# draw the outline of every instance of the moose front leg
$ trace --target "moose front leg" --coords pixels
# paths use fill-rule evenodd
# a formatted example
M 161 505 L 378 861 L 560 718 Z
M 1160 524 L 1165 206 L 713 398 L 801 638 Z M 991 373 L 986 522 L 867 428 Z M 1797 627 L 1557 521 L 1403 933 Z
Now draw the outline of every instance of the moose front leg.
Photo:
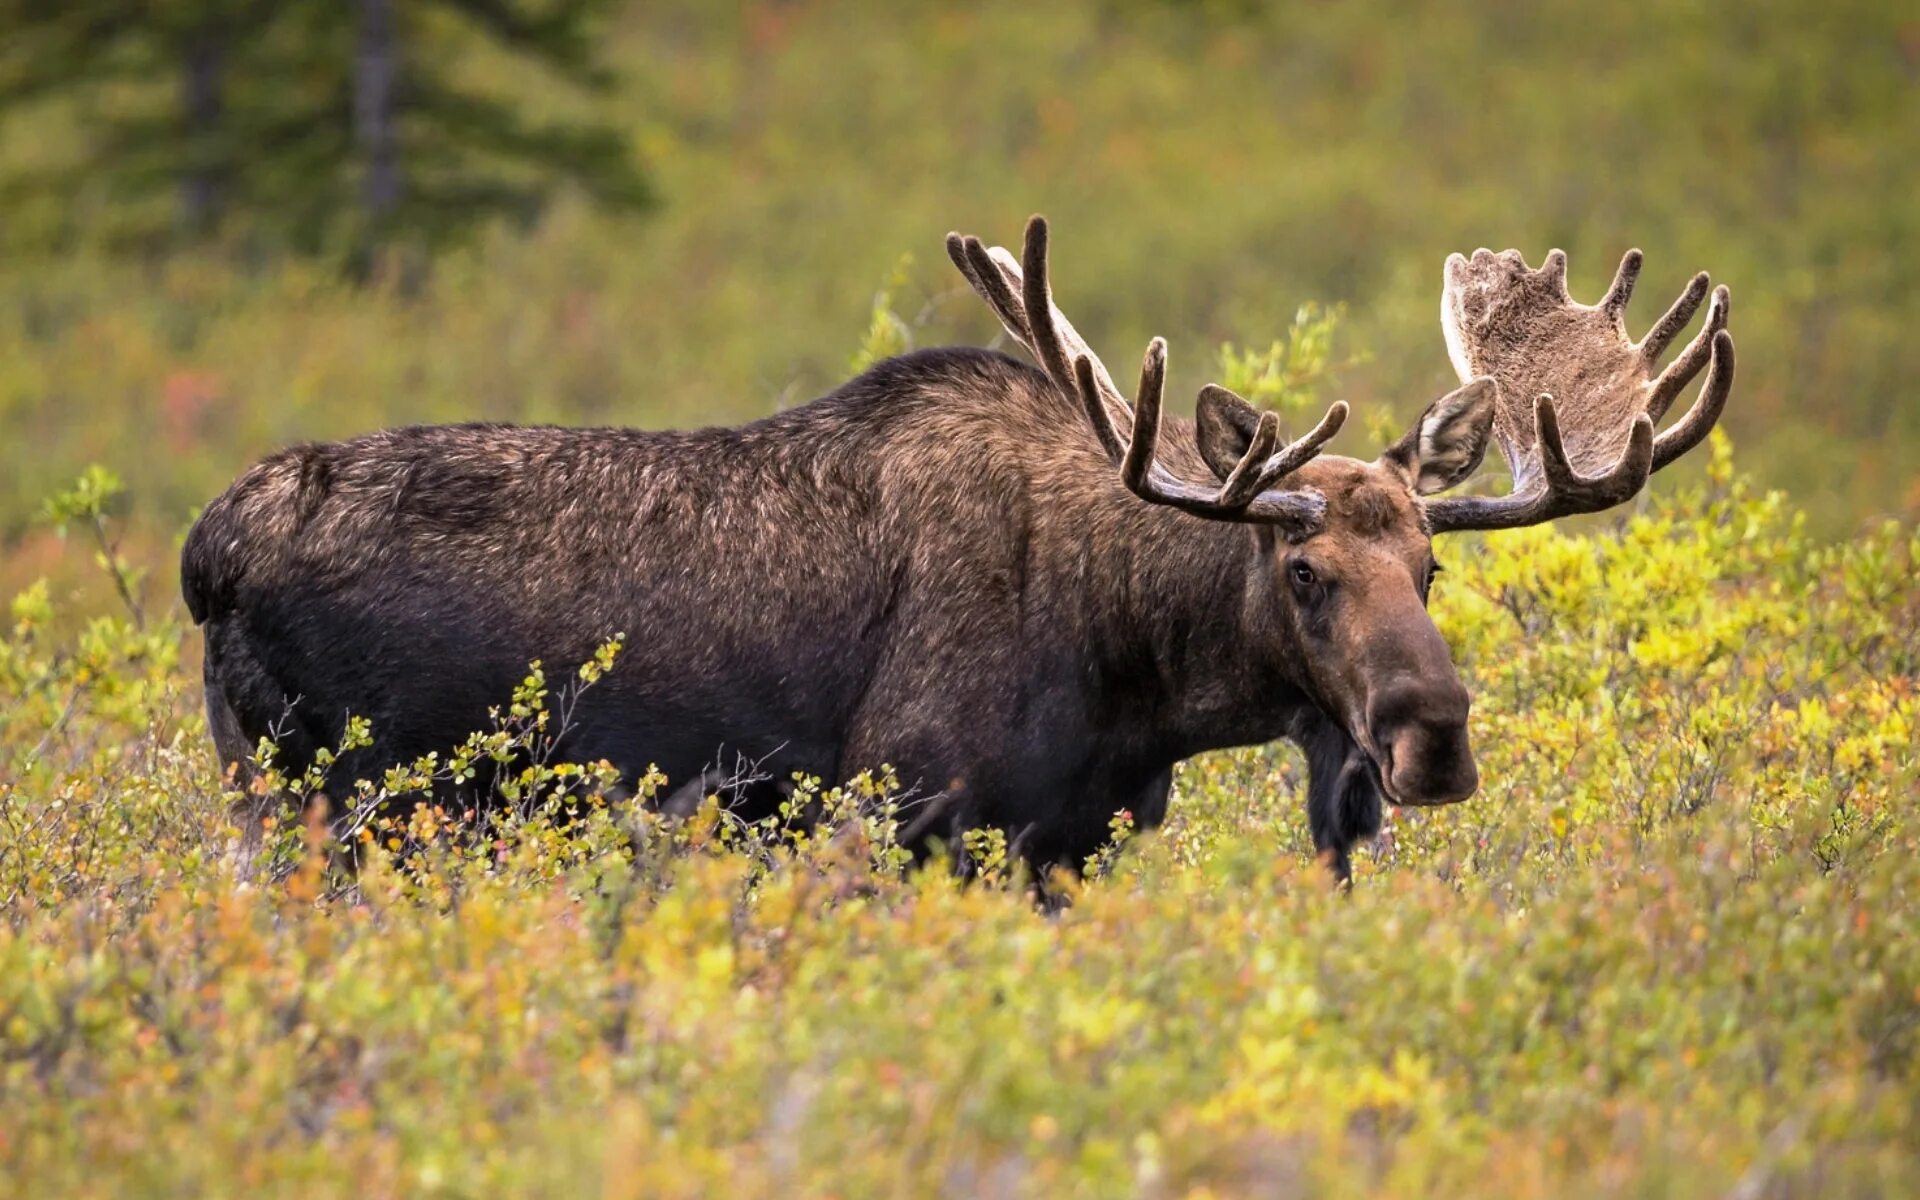
M 1152 777 L 1140 790 L 1129 807 L 1137 829 L 1154 829 L 1163 822 L 1168 810 L 1172 788 L 1173 768 L 1169 766 Z
M 1351 879 L 1350 852 L 1355 843 L 1376 836 L 1382 825 L 1383 801 L 1375 770 L 1366 756 L 1338 724 L 1316 713 L 1302 720 L 1292 736 L 1307 754 L 1309 773 L 1308 796 L 1309 823 L 1316 851 L 1324 857 L 1337 881 L 1345 886 Z

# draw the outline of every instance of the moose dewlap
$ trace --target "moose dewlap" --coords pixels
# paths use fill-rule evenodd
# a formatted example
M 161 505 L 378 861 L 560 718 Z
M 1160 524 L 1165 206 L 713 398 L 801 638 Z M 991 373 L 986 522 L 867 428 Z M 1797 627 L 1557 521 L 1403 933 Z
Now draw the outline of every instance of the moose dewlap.
M 182 591 L 204 633 L 209 722 L 221 759 L 244 776 L 259 739 L 274 738 L 283 766 L 299 772 L 340 739 L 349 715 L 371 720 L 374 743 L 342 754 L 332 777 L 350 781 L 458 744 L 510 695 L 530 663 L 577 664 L 618 631 L 626 649 L 569 718 L 555 753 L 575 761 L 606 760 L 633 779 L 657 763 L 679 801 L 719 789 L 750 818 L 774 810 L 795 771 L 834 780 L 889 763 L 911 795 L 908 835 L 915 844 L 997 826 L 1033 865 L 1075 867 L 1104 841 L 1116 809 L 1151 827 L 1165 816 L 1174 764 L 1200 751 L 1290 737 L 1308 754 L 1313 837 L 1343 877 L 1352 843 L 1377 831 L 1382 806 L 1465 800 L 1479 784 L 1467 730 L 1469 700 L 1426 609 L 1436 532 L 1515 527 L 1619 504 L 1707 434 L 1725 405 L 1734 370 L 1725 288 L 1715 293 L 1703 331 L 1662 372 L 1656 363 L 1708 295 L 1703 274 L 1638 345 L 1621 320 L 1640 262 L 1630 253 L 1600 306 L 1572 303 L 1558 250 L 1535 272 L 1513 251 L 1448 259 L 1441 314 L 1461 383 L 1371 462 L 1322 453 L 1348 411 L 1337 403 L 1311 432 L 1283 444 L 1276 417 L 1213 385 L 1201 392 L 1194 422 L 1162 418 L 1165 343 L 1150 344 L 1131 404 L 1050 297 L 1046 223 L 1033 219 L 1021 257 L 953 234 L 954 264 L 1040 368 L 983 349 L 938 349 L 887 360 L 820 400 L 745 426 L 685 432 L 466 425 L 408 428 L 279 452 L 249 470 L 205 510 L 183 547 Z M 1516 480 L 1508 497 L 1428 498 L 1474 473 L 1496 439 Z M 1658 437 L 1653 424 L 1703 369 L 1707 379 L 1691 411 Z

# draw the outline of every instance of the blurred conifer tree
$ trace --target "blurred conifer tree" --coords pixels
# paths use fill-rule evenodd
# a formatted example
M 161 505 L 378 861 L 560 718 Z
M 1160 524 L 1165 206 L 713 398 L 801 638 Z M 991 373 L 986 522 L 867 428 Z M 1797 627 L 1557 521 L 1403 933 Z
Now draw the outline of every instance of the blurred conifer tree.
M 594 29 L 609 0 L 6 0 L 0 2 L 0 115 L 45 101 L 66 102 L 73 116 L 76 144 L 55 163 L 0 183 L 0 202 L 55 195 L 107 211 L 108 236 L 127 246 L 156 249 L 221 235 L 250 247 L 337 256 L 364 272 L 394 252 L 431 251 L 497 218 L 529 224 L 564 185 L 578 186 L 604 206 L 643 209 L 653 197 L 623 133 L 588 116 L 533 118 L 493 73 L 474 70 L 475 61 L 539 68 L 587 93 L 607 89 L 613 78 L 596 53 Z

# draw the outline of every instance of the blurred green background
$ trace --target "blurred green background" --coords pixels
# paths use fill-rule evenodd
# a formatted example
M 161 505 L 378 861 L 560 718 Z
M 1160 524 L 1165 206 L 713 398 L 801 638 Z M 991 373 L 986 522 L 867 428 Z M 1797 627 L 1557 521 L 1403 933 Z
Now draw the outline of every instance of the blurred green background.
M 545 63 L 484 27 L 485 4 L 397 0 L 399 68 L 475 88 L 524 143 L 502 179 L 572 178 L 542 202 L 450 190 L 440 212 L 485 219 L 396 231 L 327 223 L 356 202 L 355 113 L 338 103 L 355 43 L 236 33 L 229 110 L 314 96 L 301 121 L 336 157 L 281 155 L 249 126 L 222 151 L 250 172 L 219 222 L 182 222 L 167 147 L 184 95 L 158 33 L 39 88 L 3 86 L 50 62 L 41 4 L 0 4 L 0 242 L 0 541 L 17 560 L 37 558 L 39 502 L 94 460 L 122 473 L 149 537 L 169 537 L 257 455 L 286 443 L 411 422 L 486 419 L 677 426 L 746 420 L 818 395 L 846 378 L 883 291 L 877 345 L 984 343 L 997 331 L 944 259 L 941 237 L 954 227 L 1013 244 L 1030 211 L 1053 217 L 1061 304 L 1123 375 L 1151 333 L 1171 338 L 1177 396 L 1220 374 L 1223 342 L 1265 347 L 1308 301 L 1346 306 L 1339 345 L 1366 358 L 1338 381 L 1359 412 L 1407 419 L 1452 379 L 1436 319 L 1442 258 L 1479 246 L 1569 250 L 1575 297 L 1595 300 L 1627 246 L 1648 254 L 1629 328 L 1638 335 L 1699 268 L 1732 286 L 1741 375 L 1727 419 L 1744 469 L 1793 495 L 1817 531 L 1839 535 L 1883 515 L 1920 513 L 1920 13 L 1910 3 L 1808 0 L 1721 4 L 1007 2 L 915 6 L 864 0 L 718 5 L 687 0 L 518 7 L 566 16 L 574 43 Z M 425 163 L 459 129 L 421 119 L 406 129 L 405 165 Z M 543 129 L 574 130 L 595 164 L 542 161 Z M 1372 454 L 1364 419 L 1336 447 Z

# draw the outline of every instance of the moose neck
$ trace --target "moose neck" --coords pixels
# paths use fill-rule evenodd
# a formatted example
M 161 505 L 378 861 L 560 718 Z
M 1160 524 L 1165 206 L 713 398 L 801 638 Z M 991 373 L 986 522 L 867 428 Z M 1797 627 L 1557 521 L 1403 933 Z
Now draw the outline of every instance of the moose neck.
M 1300 662 L 1291 628 L 1285 622 L 1272 563 L 1271 533 L 1249 526 L 1207 521 L 1186 513 L 1142 505 L 1094 554 L 1108 559 L 1092 577 L 1126 581 L 1124 589 L 1110 593 L 1102 615 L 1103 676 L 1119 683 L 1120 692 L 1149 701 L 1135 711 L 1150 714 L 1140 738 L 1178 759 L 1211 749 L 1268 742 L 1286 735 L 1311 701 L 1300 685 Z

